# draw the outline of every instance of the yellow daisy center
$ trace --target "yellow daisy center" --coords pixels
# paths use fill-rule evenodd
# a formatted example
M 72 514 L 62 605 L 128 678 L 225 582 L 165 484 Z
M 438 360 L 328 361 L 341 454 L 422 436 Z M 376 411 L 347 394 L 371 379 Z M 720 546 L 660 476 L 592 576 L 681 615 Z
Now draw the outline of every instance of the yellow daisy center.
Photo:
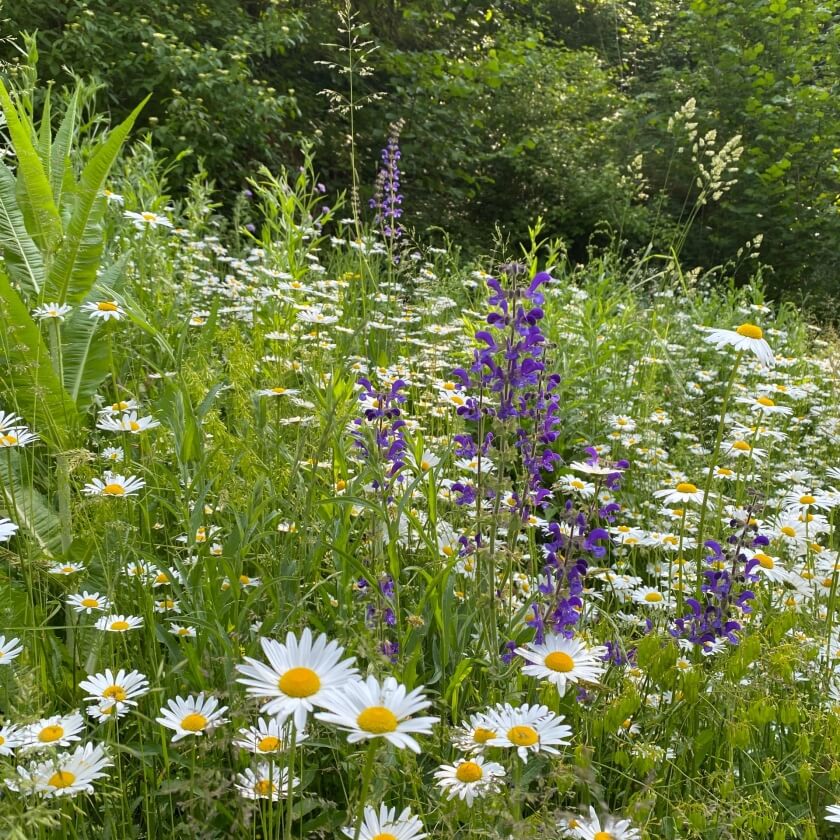
M 573 658 L 566 653 L 561 651 L 554 651 L 545 656 L 544 665 L 551 670 L 556 672 L 567 673 L 573 670 L 575 666 Z
M 139 423 L 135 421 L 129 421 L 129 427 L 131 431 L 136 431 L 140 430 L 141 427 Z
M 717 474 L 723 476 L 729 476 L 733 475 L 733 470 L 729 468 L 721 467 L 717 469 Z
M 18 442 L 17 437 L 11 434 L 4 434 L 2 437 L 3 442 L 8 445 L 12 445 Z
M 208 721 L 206 717 L 196 712 L 184 716 L 180 724 L 182 729 L 192 732 L 196 732 L 203 731 L 207 725 Z
M 765 396 L 761 396 L 756 399 L 757 403 L 765 407 L 771 407 L 775 406 L 775 401 L 771 398 Z
M 796 537 L 796 531 L 793 527 L 789 526 L 783 526 L 780 530 L 783 535 L 790 537 Z
M 644 595 L 644 600 L 650 603 L 662 602 L 663 596 L 658 592 L 650 592 Z
M 53 774 L 47 782 L 48 786 L 58 789 L 63 789 L 69 787 L 75 782 L 76 776 L 71 772 L 67 770 L 59 770 Z
M 144 221 L 150 222 L 156 220 L 157 218 L 156 214 L 146 211 L 141 214 Z
M 448 545 L 444 545 L 441 549 L 442 552 L 445 556 L 450 557 L 454 556 L 456 550 L 452 546 Z
M 472 737 L 474 742 L 478 744 L 484 744 L 496 737 L 496 733 L 493 731 L 483 727 L 477 727 L 473 732 Z
M 129 622 L 122 620 L 118 620 L 111 623 L 110 629 L 114 631 L 125 631 L 129 629 Z
M 102 491 L 104 495 L 120 496 L 125 494 L 125 488 L 121 484 L 115 483 L 110 483 L 105 485 Z
M 274 736 L 265 736 L 258 741 L 257 747 L 260 752 L 274 752 L 280 747 L 281 743 L 280 739 Z
M 431 464 L 426 460 L 422 460 L 420 464 L 420 467 L 423 472 L 427 471 L 431 468 Z
M 805 505 L 811 505 L 816 501 L 815 497 L 809 494 L 807 494 L 800 497 L 799 502 Z
M 676 492 L 684 494 L 692 494 L 697 492 L 697 488 L 694 484 L 686 482 L 679 482 L 676 487 Z
M 254 788 L 255 793 L 260 796 L 270 796 L 275 789 L 275 785 L 268 779 L 261 779 L 255 783 Z
M 539 736 L 536 730 L 532 727 L 528 725 L 517 725 L 510 728 L 507 733 L 507 737 L 509 741 L 518 747 L 527 747 L 536 744 L 539 740 Z
M 455 774 L 458 781 L 465 783 L 475 782 L 479 780 L 483 777 L 483 771 L 481 767 L 478 763 L 471 761 L 465 761 L 457 767 Z
M 374 734 L 382 734 L 395 731 L 398 725 L 398 720 L 391 710 L 382 706 L 373 706 L 365 709 L 357 716 L 357 725 L 364 731 Z
M 281 395 L 285 393 L 286 389 L 283 387 L 273 387 L 271 390 L 273 394 Z
M 748 323 L 744 323 L 737 328 L 736 331 L 740 336 L 758 340 L 763 338 L 763 330 L 758 326 Z
M 183 628 L 179 628 L 178 633 L 179 636 L 186 636 L 190 635 L 190 630 L 187 628 L 181 627 Z
M 80 604 L 84 607 L 91 608 L 95 608 L 99 607 L 99 603 L 98 599 L 91 597 L 86 597 L 81 600 Z
M 104 312 L 114 312 L 118 310 L 117 304 L 107 301 L 102 301 L 97 304 L 97 310 Z
M 171 582 L 167 574 L 163 572 L 159 572 L 155 578 L 155 583 L 161 584 L 165 584 Z
M 775 563 L 773 559 L 767 555 L 763 553 L 756 553 L 754 557 L 758 562 L 761 567 L 767 569 L 771 569 L 775 567 Z
M 65 730 L 62 726 L 55 724 L 57 725 L 48 725 L 41 730 L 38 736 L 38 740 L 43 743 L 51 743 L 60 740 L 64 735 Z
M 389 832 L 382 832 L 373 836 L 371 840 L 397 840 L 396 835 Z
M 103 697 L 104 697 L 118 701 L 126 700 L 127 694 L 124 688 L 114 683 L 103 691 Z
M 599 831 L 594 834 L 593 840 L 614 840 L 613 836 L 610 832 L 604 831 Z
M 685 512 L 686 511 L 682 508 L 675 508 L 671 510 L 673 514 L 675 516 L 682 517 Z
M 751 449 L 751 445 L 747 442 L 742 440 L 737 440 L 732 443 L 732 448 L 741 451 L 748 451 Z
M 317 674 L 311 669 L 303 667 L 295 667 L 286 671 L 278 681 L 278 687 L 286 696 L 299 698 L 312 696 L 321 688 L 321 681 Z

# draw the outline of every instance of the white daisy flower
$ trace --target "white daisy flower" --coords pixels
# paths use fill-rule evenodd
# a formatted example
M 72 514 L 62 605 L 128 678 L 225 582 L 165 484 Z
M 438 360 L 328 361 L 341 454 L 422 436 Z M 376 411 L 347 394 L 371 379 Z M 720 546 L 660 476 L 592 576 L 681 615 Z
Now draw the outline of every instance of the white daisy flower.
M 122 447 L 106 447 L 100 454 L 103 459 L 115 463 L 125 461 L 125 453 Z
M 195 638 L 197 634 L 195 628 L 188 626 L 184 626 L 172 623 L 169 632 L 182 638 Z
M 49 760 L 25 767 L 18 766 L 19 779 L 7 780 L 8 787 L 17 791 L 33 792 L 48 798 L 93 792 L 92 781 L 107 775 L 102 771 L 112 763 L 102 746 L 89 743 L 78 747 L 70 754 L 60 754 Z
M 145 675 L 135 670 L 128 672 L 121 668 L 115 675 L 109 668 L 102 673 L 93 675 L 80 682 L 79 687 L 87 692 L 85 699 L 118 706 L 137 706 L 136 699 L 145 695 L 149 690 L 149 683 Z
M 144 622 L 142 617 L 118 614 L 100 617 L 94 625 L 95 629 L 111 632 L 127 632 L 142 627 Z
M 90 593 L 85 590 L 80 594 L 69 595 L 66 603 L 73 608 L 75 612 L 80 614 L 84 612 L 89 615 L 94 611 L 104 612 L 110 609 L 111 603 L 107 597 L 103 596 L 98 593 Z
M 0 541 L 6 541 L 12 537 L 19 529 L 18 525 L 10 520 L 9 519 L 0 517 Z
M 753 324 L 745 323 L 733 330 L 708 328 L 705 340 L 719 349 L 730 346 L 739 351 L 748 351 L 754 354 L 765 367 L 772 367 L 775 362 L 773 353 L 769 345 L 763 337 L 763 329 Z
M 469 719 L 456 728 L 452 735 L 452 744 L 463 752 L 474 754 L 482 753 L 488 745 L 498 735 L 498 723 L 491 712 L 482 712 L 472 714 Z
M 565 717 L 556 715 L 544 705 L 533 705 L 525 704 L 517 709 L 507 704 L 495 716 L 499 735 L 489 741 L 489 746 L 508 748 L 514 748 L 523 762 L 527 762 L 528 754 L 544 751 L 550 754 L 559 754 L 556 746 L 567 746 L 572 732 L 571 727 L 562 723 Z
M 276 387 L 271 387 L 258 390 L 256 395 L 261 396 L 275 397 L 286 396 L 291 396 L 300 393 L 299 389 L 287 388 L 278 386 Z
M 600 646 L 590 648 L 578 639 L 569 639 L 557 634 L 548 634 L 542 644 L 531 643 L 525 647 L 519 647 L 514 652 L 530 663 L 522 668 L 522 672 L 529 676 L 547 680 L 556 686 L 560 697 L 564 696 L 568 684 L 575 684 L 581 681 L 595 683 L 599 681 L 606 667 L 601 660 L 607 653 L 606 647 Z
M 88 313 L 90 318 L 96 318 L 104 321 L 115 320 L 121 320 L 125 314 L 125 310 L 115 301 L 102 300 L 102 301 L 89 302 L 82 305 L 81 310 Z
M 131 220 L 137 230 L 143 230 L 149 228 L 153 229 L 158 227 L 173 228 L 173 223 L 166 217 L 150 211 L 134 212 L 136 211 L 125 211 L 123 215 L 127 219 Z
M 382 803 L 378 812 L 371 806 L 365 805 L 363 821 L 358 831 L 355 826 L 345 827 L 341 830 L 345 836 L 362 840 L 421 840 L 427 836 L 418 817 L 412 815 L 410 808 L 405 808 L 397 817 L 395 808 L 388 808 Z
M 790 581 L 790 573 L 781 565 L 780 561 L 761 551 L 750 554 L 749 550 L 745 551 L 749 559 L 756 560 L 756 565 L 751 570 L 751 574 L 757 574 L 770 580 L 775 582 L 784 583 Z
M 567 825 L 562 827 L 571 832 L 570 836 L 582 840 L 640 840 L 641 836 L 638 829 L 632 828 L 629 820 L 621 820 L 611 816 L 606 817 L 601 821 L 594 809 L 590 805 L 588 818 L 581 816 L 568 821 Z
M 7 640 L 4 635 L 0 635 L 0 665 L 6 665 L 19 656 L 23 649 L 19 639 L 15 637 L 11 637 Z
M 695 485 L 688 482 L 680 482 L 672 489 L 670 488 L 658 490 L 653 492 L 653 496 L 662 500 L 666 505 L 690 502 L 701 504 L 703 500 L 704 492 Z
M 634 602 L 642 605 L 659 609 L 670 607 L 671 605 L 669 598 L 659 590 L 655 588 L 646 586 L 641 586 L 632 593 L 632 598 Z
M 117 417 L 110 414 L 101 416 L 97 424 L 97 428 L 102 430 L 114 432 L 128 432 L 132 434 L 139 434 L 153 428 L 157 427 L 161 424 L 153 416 L 138 417 L 137 412 L 132 411 Z
M 243 796 L 250 799 L 268 799 L 276 801 L 282 798 L 286 798 L 289 792 L 288 771 L 286 767 L 281 768 L 269 762 L 260 762 L 254 770 L 249 768 L 236 776 L 235 783 L 236 790 Z M 291 789 L 293 789 L 299 785 L 299 779 L 292 777 Z
M 120 497 L 136 495 L 145 485 L 145 480 L 133 476 L 127 477 L 106 471 L 102 479 L 94 478 L 92 482 L 85 485 L 83 491 L 87 496 L 99 496 Z
M 288 746 L 288 734 L 282 721 L 275 717 L 259 718 L 256 726 L 239 729 L 240 738 L 233 743 L 238 746 L 252 753 L 259 755 L 273 754 L 285 750 Z M 296 745 L 304 741 L 309 737 L 305 731 L 294 730 L 294 741 Z
M 479 755 L 471 759 L 461 758 L 452 765 L 442 765 L 434 775 L 443 791 L 448 791 L 448 800 L 458 797 L 466 802 L 467 806 L 471 807 L 475 799 L 499 791 L 506 772 L 502 765 L 492 762 L 485 763 L 484 757 Z
M 161 717 L 156 718 L 157 722 L 163 726 L 174 730 L 176 734 L 172 738 L 173 743 L 189 736 L 200 736 L 206 732 L 210 732 L 217 726 L 228 721 L 221 716 L 228 710 L 226 706 L 218 708 L 218 699 L 212 696 L 206 698 L 203 691 L 198 696 L 178 697 L 167 701 L 167 706 L 160 709 Z
M 272 698 L 261 707 L 262 712 L 285 718 L 293 714 L 296 730 L 304 730 L 309 713 L 317 706 L 323 707 L 326 694 L 335 689 L 342 689 L 358 672 L 352 667 L 355 657 L 340 661 L 345 649 L 335 641 L 329 641 L 323 633 L 313 642 L 311 630 L 305 627 L 299 640 L 289 631 L 284 644 L 264 637 L 260 640 L 263 651 L 270 664 L 266 665 L 250 657 L 245 657 L 246 665 L 237 665 L 235 669 L 245 676 L 236 680 L 245 685 L 250 695 L 263 698 Z
M 341 691 L 331 691 L 323 698 L 322 705 L 329 711 L 316 714 L 316 718 L 348 732 L 348 742 L 353 743 L 372 738 L 382 737 L 398 748 L 408 748 L 419 754 L 419 744 L 410 734 L 429 734 L 438 717 L 426 717 L 410 718 L 413 714 L 430 706 L 432 702 L 423 698 L 421 687 L 409 692 L 392 677 L 387 677 L 381 685 L 374 676 L 368 676 L 366 680 L 352 681 L 343 686 Z
M 74 712 L 66 716 L 56 715 L 42 719 L 37 723 L 26 726 L 23 732 L 24 743 L 22 748 L 26 750 L 43 749 L 53 747 L 67 747 L 73 742 L 81 740 L 79 733 L 84 729 L 84 721 L 80 713 Z
M 737 403 L 749 406 L 750 411 L 759 412 L 770 415 L 780 415 L 785 416 L 790 415 L 794 412 L 790 407 L 776 404 L 772 398 L 764 395 L 754 397 L 740 397 L 736 399 Z
M 24 730 L 17 726 L 9 723 L 0 726 L 0 756 L 8 756 L 13 754 L 14 750 L 21 746 L 25 743 Z
M 0 431 L 0 448 L 17 448 L 25 446 L 39 439 L 39 436 L 24 427 L 14 427 Z
M 839 804 L 826 806 L 827 813 L 825 819 L 827 821 L 836 823 L 840 823 L 840 803 Z

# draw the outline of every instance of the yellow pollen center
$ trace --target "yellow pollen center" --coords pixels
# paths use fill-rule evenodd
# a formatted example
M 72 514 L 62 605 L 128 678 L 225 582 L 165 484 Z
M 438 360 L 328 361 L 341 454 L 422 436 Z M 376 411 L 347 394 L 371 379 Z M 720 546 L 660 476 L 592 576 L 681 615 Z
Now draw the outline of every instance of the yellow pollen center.
M 478 763 L 471 761 L 465 761 L 457 767 L 455 774 L 458 781 L 466 783 L 475 782 L 479 780 L 483 777 L 483 771 L 481 767 Z
M 258 742 L 257 747 L 260 752 L 274 752 L 280 747 L 281 741 L 277 737 L 271 736 L 265 736 Z
M 118 310 L 118 306 L 114 302 L 102 301 L 97 304 L 97 310 L 104 312 L 114 312 Z
M 129 623 L 122 620 L 118 620 L 111 623 L 110 629 L 116 631 L 125 631 L 129 629 Z
M 365 709 L 357 716 L 357 723 L 360 728 L 366 732 L 374 734 L 382 734 L 395 731 L 398 725 L 398 720 L 391 710 L 385 707 L 379 706 L 373 706 Z
M 4 434 L 2 437 L 3 442 L 8 445 L 14 445 L 18 440 L 16 436 L 12 434 Z
M 155 578 L 155 582 L 161 584 L 165 584 L 171 582 L 167 574 L 163 572 L 159 572 Z
M 736 331 L 740 336 L 758 340 L 763 338 L 763 330 L 759 327 L 755 325 L 747 323 L 744 323 L 737 328 Z
M 130 421 L 129 423 L 129 427 L 131 431 L 136 431 L 140 430 L 141 427 L 139 423 L 135 421 Z
M 662 601 L 663 597 L 660 593 L 656 592 L 651 592 L 644 595 L 644 600 L 650 603 L 654 603 Z
M 735 440 L 732 445 L 733 449 L 741 451 L 748 451 L 752 448 L 748 442 L 741 440 Z
M 121 411 L 127 409 L 129 404 L 125 401 L 115 402 L 111 407 L 113 411 Z
M 422 460 L 420 464 L 420 467 L 423 472 L 428 471 L 431 467 L 430 463 L 426 460 Z
M 268 779 L 264 779 L 257 781 L 254 785 L 254 792 L 260 796 L 270 796 L 275 789 L 275 785 Z
M 102 491 L 104 495 L 120 496 L 125 494 L 125 488 L 120 484 L 114 483 L 110 483 L 105 485 Z
M 546 656 L 544 662 L 546 667 L 553 671 L 563 673 L 567 673 L 573 670 L 575 666 L 573 658 L 566 653 L 561 651 L 553 651 Z
M 680 517 L 684 515 L 685 511 L 683 508 L 676 508 L 672 510 L 672 512 L 674 516 L 678 516 Z
M 290 669 L 283 674 L 278 681 L 278 687 L 286 696 L 298 698 L 308 697 L 318 692 L 321 686 L 320 678 L 313 670 L 303 667 L 296 667 Z
M 527 747 L 536 744 L 539 740 L 538 734 L 533 727 L 526 725 L 517 725 L 510 728 L 507 733 L 507 737 L 509 741 L 518 747 Z
M 118 685 L 114 684 L 105 689 L 102 696 L 117 701 L 126 700 L 127 694 L 124 688 Z
M 90 608 L 95 608 L 99 607 L 99 602 L 97 598 L 88 597 L 81 600 L 80 604 L 85 607 Z
M 454 556 L 455 552 L 452 546 L 444 545 L 441 550 L 444 555 L 448 557 Z
M 198 713 L 191 713 L 184 717 L 181 722 L 181 728 L 187 731 L 194 732 L 203 731 L 207 725 L 208 721 L 206 717 Z
M 180 628 L 178 631 L 178 635 L 182 636 L 186 636 L 190 635 L 190 632 L 188 628 Z
M 729 468 L 722 467 L 717 470 L 719 475 L 725 476 L 729 476 L 733 475 L 733 470 Z
M 775 563 L 773 559 L 767 555 L 763 553 L 758 553 L 754 555 L 754 559 L 756 559 L 761 567 L 767 569 L 771 569 L 775 567 Z
M 687 494 L 692 494 L 697 492 L 697 488 L 694 484 L 686 482 L 677 483 L 676 490 L 678 493 Z
M 796 537 L 796 531 L 793 527 L 789 526 L 783 526 L 780 530 L 783 535 L 790 537 Z
M 59 770 L 53 774 L 47 782 L 48 786 L 58 789 L 63 789 L 69 787 L 75 782 L 76 776 L 71 772 L 67 770 Z
M 60 740 L 64 735 L 64 728 L 59 725 L 50 725 L 43 728 L 38 735 L 38 740 L 43 743 L 51 743 Z
M 764 396 L 756 398 L 756 402 L 761 405 L 767 407 L 771 407 L 775 406 L 775 401 L 771 398 Z
M 610 832 L 604 831 L 599 831 L 594 834 L 593 840 L 614 840 L 613 836 Z
M 372 838 L 372 840 L 397 840 L 396 835 L 389 832 L 384 832 L 376 834 Z
M 147 211 L 141 214 L 143 220 L 148 222 L 153 221 L 157 218 L 155 214 Z
M 493 731 L 483 727 L 477 727 L 473 732 L 472 737 L 474 742 L 478 744 L 484 744 L 496 737 L 496 733 Z
M 800 497 L 799 501 L 801 504 L 810 505 L 816 501 L 814 496 L 807 494 Z

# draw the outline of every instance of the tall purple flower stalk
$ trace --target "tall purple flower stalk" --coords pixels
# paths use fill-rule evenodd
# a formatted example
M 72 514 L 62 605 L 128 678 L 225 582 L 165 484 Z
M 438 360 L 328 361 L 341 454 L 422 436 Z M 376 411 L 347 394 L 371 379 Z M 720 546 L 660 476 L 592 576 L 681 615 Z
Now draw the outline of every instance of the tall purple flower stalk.
M 374 223 L 379 227 L 388 246 L 393 251 L 404 230 L 399 221 L 402 215 L 401 174 L 399 164 L 401 157 L 399 138 L 405 121 L 401 119 L 391 124 L 386 147 L 381 151 L 381 166 L 376 178 L 373 197 L 370 201 L 370 207 L 375 210 Z

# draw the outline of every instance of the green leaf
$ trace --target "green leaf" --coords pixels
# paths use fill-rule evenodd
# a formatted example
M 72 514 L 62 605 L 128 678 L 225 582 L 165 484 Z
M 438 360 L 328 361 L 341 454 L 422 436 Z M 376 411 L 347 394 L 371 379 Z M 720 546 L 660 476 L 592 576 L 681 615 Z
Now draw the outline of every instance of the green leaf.
M 101 194 L 111 168 L 137 117 L 150 97 L 146 97 L 122 123 L 110 133 L 105 141 L 101 143 L 83 170 L 78 188 L 74 210 L 66 230 L 64 239 L 48 278 L 47 287 L 47 296 L 61 302 L 79 302 L 85 297 L 94 285 L 103 246 L 99 225 L 105 203 Z
M 79 422 L 75 403 L 65 391 L 52 365 L 49 350 L 26 306 L 11 285 L 7 273 L 0 271 L 0 388 L 4 393 L 6 409 L 11 407 L 25 418 L 42 439 L 56 449 L 66 449 Z
M 68 179 L 68 174 L 72 178 L 70 162 L 70 150 L 75 135 L 79 96 L 78 87 L 68 103 L 66 111 L 52 145 L 50 168 L 50 181 L 55 204 L 61 211 L 63 190 Z
M 5 115 L 17 162 L 17 195 L 19 204 L 31 236 L 43 254 L 53 252 L 61 238 L 62 228 L 59 214 L 52 197 L 49 181 L 38 153 L 33 144 L 34 128 L 25 113 L 23 120 L 4 85 L 0 80 L 0 107 Z
M 5 514 L 23 529 L 38 546 L 45 555 L 56 556 L 61 552 L 61 526 L 59 518 L 44 496 L 32 487 L 31 481 L 23 481 L 21 474 L 19 453 L 7 450 L 6 457 L 0 458 L 0 502 Z
M 14 176 L 5 164 L 0 162 L 0 245 L 3 249 L 8 272 L 30 298 L 38 298 L 45 281 L 45 268 L 41 254 L 26 228 L 23 216 L 15 195 L 16 183 Z

